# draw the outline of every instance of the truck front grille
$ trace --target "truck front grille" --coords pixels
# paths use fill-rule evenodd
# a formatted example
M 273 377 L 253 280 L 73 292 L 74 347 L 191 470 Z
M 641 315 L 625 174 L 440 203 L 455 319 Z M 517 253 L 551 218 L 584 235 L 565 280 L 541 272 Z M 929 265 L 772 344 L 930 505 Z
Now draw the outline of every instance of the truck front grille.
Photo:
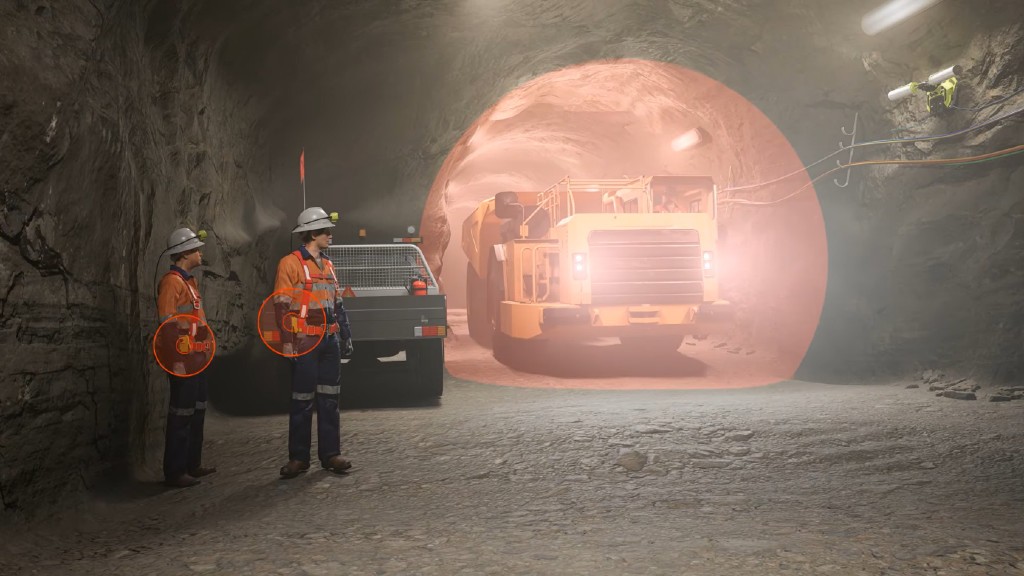
M 699 303 L 703 301 L 703 282 L 702 257 L 698 231 L 694 230 L 662 229 L 637 229 L 633 230 L 597 230 L 590 233 L 589 240 L 590 254 L 591 302 L 595 305 L 622 305 Z

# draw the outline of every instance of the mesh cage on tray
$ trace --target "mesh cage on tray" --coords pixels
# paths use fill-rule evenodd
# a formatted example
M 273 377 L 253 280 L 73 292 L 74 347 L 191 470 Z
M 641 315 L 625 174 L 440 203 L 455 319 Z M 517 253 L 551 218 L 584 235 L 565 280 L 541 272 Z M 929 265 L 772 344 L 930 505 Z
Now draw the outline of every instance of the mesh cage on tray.
M 326 251 L 334 267 L 340 284 L 358 289 L 394 289 L 407 287 L 411 278 L 420 276 L 432 287 L 436 286 L 436 282 L 425 262 L 422 252 L 415 246 L 406 244 L 386 245 L 347 246 L 331 246 Z

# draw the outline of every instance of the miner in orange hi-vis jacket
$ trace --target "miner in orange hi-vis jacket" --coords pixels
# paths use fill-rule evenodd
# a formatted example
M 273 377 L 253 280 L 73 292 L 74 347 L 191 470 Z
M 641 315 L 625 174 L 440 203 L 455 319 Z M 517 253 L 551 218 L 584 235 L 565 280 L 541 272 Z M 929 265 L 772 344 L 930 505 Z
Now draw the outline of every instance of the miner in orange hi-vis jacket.
M 353 465 L 341 456 L 339 399 L 340 391 L 340 362 L 342 355 L 351 356 L 353 348 L 349 323 L 332 263 L 321 251 L 330 246 L 334 224 L 328 214 L 317 206 L 300 212 L 294 233 L 301 233 L 302 247 L 279 260 L 274 292 L 291 292 L 299 297 L 275 296 L 275 314 L 282 337 L 282 352 L 292 363 L 292 392 L 288 443 L 289 461 L 279 470 L 282 478 L 293 478 L 307 471 L 310 465 L 313 406 L 317 411 L 318 457 L 323 468 L 336 473 L 344 473 Z M 290 321 L 298 321 L 311 326 L 304 330 L 289 330 L 285 324 Z M 322 321 L 322 327 L 315 326 Z
M 207 397 L 207 381 L 204 369 L 208 365 L 211 352 L 200 349 L 188 349 L 178 355 L 168 354 L 172 359 L 165 368 L 169 371 L 169 410 L 166 427 L 163 469 L 166 484 L 175 487 L 189 487 L 199 483 L 198 478 L 216 472 L 216 467 L 202 467 L 202 455 Z M 212 336 L 207 325 L 197 282 L 191 271 L 202 264 L 201 248 L 204 244 L 191 229 L 181 227 L 169 235 L 165 252 L 170 254 L 172 264 L 158 285 L 157 310 L 161 326 L 155 338 L 171 341 L 157 343 L 165 349 L 174 349 L 174 340 L 189 342 L 208 342 Z M 172 316 L 177 318 L 164 325 Z

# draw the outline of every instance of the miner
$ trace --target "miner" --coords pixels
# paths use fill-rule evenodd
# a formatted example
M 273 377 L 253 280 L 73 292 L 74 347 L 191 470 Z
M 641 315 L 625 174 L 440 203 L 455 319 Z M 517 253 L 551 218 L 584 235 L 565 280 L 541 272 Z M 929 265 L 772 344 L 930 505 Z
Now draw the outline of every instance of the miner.
M 173 231 L 169 236 L 165 253 L 170 253 L 171 268 L 161 279 L 158 289 L 157 306 L 161 327 L 157 334 L 158 345 L 168 353 L 159 353 L 158 358 L 169 373 L 169 410 L 166 427 L 163 471 L 166 485 L 176 487 L 190 487 L 199 483 L 198 478 L 216 472 L 216 467 L 202 467 L 202 455 L 207 397 L 207 380 L 205 370 L 212 354 L 210 346 L 212 335 L 207 324 L 198 285 L 192 271 L 203 263 L 200 248 L 205 245 L 191 229 L 183 228 Z
M 275 286 L 275 313 L 282 336 L 282 353 L 291 361 L 291 402 L 289 422 L 288 461 L 280 470 L 281 478 L 293 478 L 309 470 L 313 411 L 315 405 L 317 417 L 318 458 L 323 468 L 336 473 L 344 473 L 353 465 L 341 456 L 339 400 L 340 388 L 340 361 L 342 356 L 351 356 L 353 348 L 349 323 L 332 263 L 322 251 L 331 245 L 333 223 L 331 217 L 322 208 L 312 207 L 301 212 L 293 233 L 302 235 L 299 249 L 281 258 L 278 264 Z

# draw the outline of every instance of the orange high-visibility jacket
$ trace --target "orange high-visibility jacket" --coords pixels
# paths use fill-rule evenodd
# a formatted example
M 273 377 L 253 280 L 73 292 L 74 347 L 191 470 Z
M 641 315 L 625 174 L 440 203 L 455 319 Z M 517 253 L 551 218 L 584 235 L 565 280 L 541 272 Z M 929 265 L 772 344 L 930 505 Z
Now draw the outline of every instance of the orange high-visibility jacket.
M 156 344 L 163 350 L 171 350 L 178 337 L 186 335 L 194 341 L 201 342 L 210 340 L 212 335 L 208 327 L 197 283 L 194 276 L 188 275 L 175 267 L 174 267 L 163 276 L 158 286 L 157 311 L 161 326 Z M 185 363 L 187 372 L 197 371 L 209 356 L 202 353 L 193 353 L 182 359 Z M 163 326 L 164 322 L 173 316 L 186 314 L 194 318 L 180 317 L 168 326 Z
M 175 270 L 171 270 L 164 275 L 159 284 L 158 293 L 157 312 L 161 323 L 176 314 L 187 314 L 199 317 L 201 326 L 206 324 L 205 312 L 202 307 L 201 298 L 195 277 L 191 275 L 187 281 L 183 275 Z
M 329 259 L 322 258 L 323 268 L 312 258 L 301 260 L 294 252 L 282 258 L 279 262 L 274 290 L 279 291 L 311 289 L 310 309 L 321 308 L 328 312 L 333 310 L 336 297 L 339 293 Z M 306 275 L 307 269 L 309 273 L 309 280 L 308 284 Z
M 310 256 L 303 248 L 280 258 L 278 265 L 274 291 L 287 291 L 296 294 L 300 291 L 308 290 L 312 293 L 309 302 L 309 309 L 323 309 L 328 316 L 333 316 L 340 326 L 342 339 L 349 338 L 349 325 L 336 277 L 330 259 L 321 257 L 322 264 Z M 300 301 L 279 296 L 276 300 L 278 304 L 287 303 L 292 310 L 297 310 L 301 305 Z

